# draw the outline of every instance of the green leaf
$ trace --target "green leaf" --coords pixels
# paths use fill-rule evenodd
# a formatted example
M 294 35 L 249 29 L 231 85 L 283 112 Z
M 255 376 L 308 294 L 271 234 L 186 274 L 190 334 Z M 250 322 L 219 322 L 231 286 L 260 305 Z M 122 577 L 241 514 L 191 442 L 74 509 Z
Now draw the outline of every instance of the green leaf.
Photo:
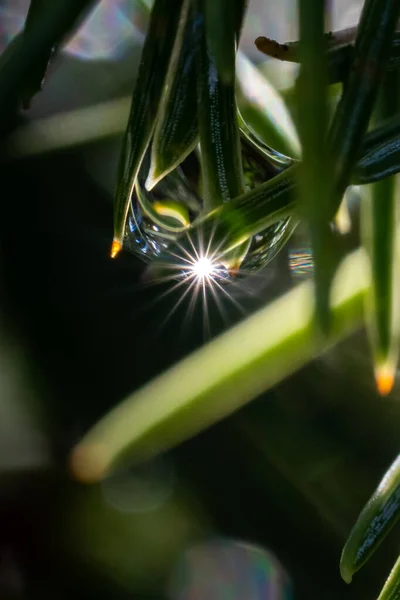
M 173 5 L 167 0 L 155 0 L 152 10 L 149 27 L 142 53 L 142 58 L 134 90 L 129 118 L 121 152 L 114 199 L 114 238 L 111 254 L 114 258 L 122 246 L 126 220 L 129 207 L 138 172 L 154 131 L 156 117 L 166 78 L 174 72 L 177 65 L 177 60 L 182 42 L 187 12 L 189 8 L 189 0 L 176 0 Z
M 151 189 L 164 177 L 183 161 L 193 150 L 198 142 L 197 100 L 195 55 L 196 49 L 193 39 L 193 20 L 187 19 L 182 46 L 174 76 L 167 84 L 157 116 L 157 121 L 152 144 L 150 171 L 146 183 L 147 189 Z
M 229 77 L 222 78 L 218 70 L 216 59 L 210 46 L 207 28 L 210 24 L 210 20 L 206 18 L 207 0 L 199 0 L 195 17 L 195 34 L 197 69 L 197 89 L 198 97 L 197 108 L 201 154 L 200 158 L 202 173 L 202 184 L 205 210 L 211 210 L 245 192 L 240 135 L 237 116 L 234 79 Z M 225 56 L 234 71 L 237 33 L 237 23 L 241 21 L 231 6 L 234 17 L 224 24 Z M 243 244 L 237 245 L 230 253 L 225 252 L 222 261 L 231 272 L 237 272 L 247 252 L 250 242 L 246 239 Z M 243 15 L 243 5 L 240 1 L 237 5 Z
M 391 390 L 394 382 L 399 350 L 399 314 L 400 294 L 398 273 L 400 268 L 396 224 L 398 211 L 396 205 L 399 177 L 387 177 L 371 185 L 369 190 L 362 189 L 367 196 L 361 204 L 362 240 L 369 256 L 372 273 L 372 282 L 371 291 L 366 300 L 366 312 L 369 335 L 374 360 L 375 378 L 380 395 L 387 395 Z M 399 93 L 399 83 L 397 71 L 386 75 L 378 105 L 379 116 L 385 118 L 397 112 Z
M 400 11 L 400 5 L 398 0 L 365 0 L 357 32 L 351 71 L 341 99 L 336 111 L 330 131 L 330 150 L 332 158 L 333 174 L 333 188 L 330 200 L 330 210 L 332 215 L 336 213 L 360 152 L 363 138 L 366 132 L 380 83 L 387 67 L 391 48 L 391 43 L 396 27 Z
M 28 25 L 20 35 L 12 41 L 12 52 L 7 48 L 0 59 L 0 117 L 7 114 L 11 107 L 15 107 L 15 103 L 23 97 L 29 99 L 30 94 L 34 91 L 44 67 L 44 63 L 51 54 L 53 48 L 61 44 L 79 23 L 94 3 L 94 0 L 57 0 L 57 2 L 47 1 L 45 9 L 43 4 L 31 4 L 31 11 Z
M 208 48 L 215 61 L 216 70 L 222 83 L 229 85 L 234 84 L 235 70 L 235 64 L 234 53 L 232 53 L 232 31 L 240 31 L 246 9 L 247 0 L 213 0 L 204 0 L 206 31 Z
M 352 177 L 353 183 L 361 185 L 375 182 L 400 172 L 400 119 L 398 115 L 388 120 L 387 119 L 386 123 L 370 132 L 365 138 L 363 148 L 363 155 L 357 164 Z
M 200 140 L 203 189 L 204 200 L 206 209 L 213 208 L 244 193 L 243 171 L 239 131 L 236 114 L 235 88 L 234 82 L 226 83 L 222 81 L 217 70 L 216 61 L 208 45 L 204 5 L 205 0 L 199 0 L 195 18 L 195 42 L 197 50 L 197 86 L 198 98 L 197 107 Z M 235 27 L 236 21 L 228 22 L 229 30 L 225 35 L 229 34 L 231 59 L 234 64 L 235 57 L 236 33 Z
M 351 582 L 353 574 L 365 564 L 395 524 L 400 516 L 400 456 L 398 456 L 388 470 L 358 518 L 347 540 L 342 553 L 340 564 L 341 576 L 347 583 Z
M 335 276 L 332 297 L 332 327 L 329 341 L 323 341 L 315 335 L 315 325 L 313 319 L 313 290 L 310 282 L 302 284 L 245 320 L 177 364 L 128 397 L 93 427 L 73 450 L 70 463 L 73 476 L 84 482 L 97 481 L 123 463 L 134 463 L 164 451 L 227 416 L 299 368 L 361 323 L 363 306 L 363 296 L 369 284 L 368 273 L 363 252 L 359 250 L 346 258 Z
M 386 581 L 384 586 L 377 600 L 400 600 L 400 556 L 396 562 L 389 576 Z
M 332 217 L 329 212 L 329 198 L 331 191 L 331 180 L 327 141 L 327 130 L 328 124 L 326 39 L 324 34 L 325 14 L 325 0 L 299 0 L 301 70 L 298 79 L 299 128 L 302 150 L 302 161 L 299 168 L 300 198 L 299 212 L 306 220 L 309 229 L 314 266 L 317 320 L 324 334 L 329 331 L 330 321 L 329 307 L 330 285 L 336 265 L 329 222 Z
M 55 45 L 46 49 L 35 64 L 32 70 L 29 74 L 29 78 L 25 81 L 21 93 L 21 98 L 24 108 L 29 108 L 33 96 L 42 89 L 42 86 L 49 63 L 56 49 Z M 30 29 L 35 27 L 35 24 L 39 23 L 45 13 L 48 9 L 51 0 L 31 0 L 29 10 L 26 19 L 23 35 L 29 33 Z
M 190 17 L 187 22 L 182 46 L 174 76 L 169 78 L 159 109 L 152 147 L 151 164 L 146 186 L 149 190 L 185 159 L 193 150 L 198 142 L 197 93 L 196 46 L 193 42 L 194 30 L 193 21 Z M 237 22 L 235 22 L 236 41 L 238 41 L 243 22 L 246 3 L 241 1 L 242 10 L 237 12 Z

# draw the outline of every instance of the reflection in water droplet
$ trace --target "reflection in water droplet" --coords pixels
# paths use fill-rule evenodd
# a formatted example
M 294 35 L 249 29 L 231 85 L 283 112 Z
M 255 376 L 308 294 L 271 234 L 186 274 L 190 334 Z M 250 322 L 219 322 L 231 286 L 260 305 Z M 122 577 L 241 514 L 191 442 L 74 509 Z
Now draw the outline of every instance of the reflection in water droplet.
M 289 251 L 289 266 L 293 276 L 296 279 L 304 279 L 309 277 L 312 275 L 314 266 L 311 252 L 309 248 L 300 248 Z
M 174 472 L 171 464 L 164 459 L 157 459 L 136 467 L 123 469 L 105 479 L 102 483 L 102 491 L 105 502 L 113 508 L 124 513 L 133 513 L 148 512 L 156 510 L 168 500 L 173 490 L 174 482 Z
M 168 591 L 168 599 L 173 600 L 219 600 L 223 599 L 236 600 L 289 600 L 293 598 L 292 587 L 287 573 L 274 555 L 259 547 L 245 543 L 228 540 L 217 539 L 209 542 L 196 545 L 187 550 L 176 566 L 172 576 Z

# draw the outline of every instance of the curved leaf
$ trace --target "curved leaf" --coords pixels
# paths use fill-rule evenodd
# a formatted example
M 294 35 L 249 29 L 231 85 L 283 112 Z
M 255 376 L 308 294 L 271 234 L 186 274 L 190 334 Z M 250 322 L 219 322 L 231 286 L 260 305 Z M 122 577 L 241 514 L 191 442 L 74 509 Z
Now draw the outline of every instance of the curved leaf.
M 167 0 L 155 0 L 152 10 L 149 27 L 142 53 L 142 58 L 134 90 L 129 118 L 121 152 L 114 199 L 114 238 L 111 253 L 112 257 L 116 256 L 122 246 L 126 220 L 132 195 L 139 169 L 153 134 L 158 107 L 167 75 L 168 67 L 170 72 L 174 71 L 183 37 L 183 26 L 179 28 L 180 22 L 184 24 L 189 5 L 189 0 L 177 0 L 172 4 Z M 172 56 L 174 45 L 174 56 Z
M 151 189 L 164 177 L 183 161 L 193 150 L 198 142 L 197 100 L 196 79 L 196 69 L 195 58 L 196 48 L 193 42 L 193 26 L 192 19 L 187 19 L 182 46 L 174 77 L 168 83 L 157 116 L 157 120 L 151 152 L 151 164 L 149 174 L 146 183 L 146 188 Z
M 282 97 L 279 93 L 267 79 L 251 62 L 242 52 L 238 51 L 237 55 L 236 66 L 237 83 L 236 88 L 238 108 L 245 123 L 256 135 L 260 139 L 283 155 L 289 157 L 298 158 L 300 154 L 300 142 L 292 119 Z
M 297 84 L 299 111 L 299 130 L 302 149 L 302 160 L 298 170 L 300 188 L 299 209 L 308 226 L 314 263 L 314 273 L 317 319 L 323 332 L 327 334 L 330 324 L 330 285 L 336 265 L 336 260 L 329 222 L 332 217 L 329 212 L 329 198 L 331 191 L 331 172 L 327 142 L 328 114 L 327 91 L 327 71 L 326 40 L 324 32 L 326 2 L 322 0 L 316 3 L 312 0 L 299 0 L 300 50 L 301 66 Z
M 152 144 L 151 165 L 146 185 L 147 189 L 151 188 L 185 159 L 198 143 L 197 97 L 196 44 L 193 43 L 194 29 L 193 20 L 189 18 L 186 25 L 182 47 L 174 77 L 169 79 L 159 110 Z M 241 10 L 236 11 L 237 21 L 234 23 L 237 43 L 239 39 L 245 12 L 246 2 L 240 1 Z
M 372 496 L 362 511 L 347 540 L 342 553 L 340 564 L 341 576 L 347 583 L 351 582 L 353 574 L 364 565 L 397 521 L 400 515 L 400 454 L 390 467 Z
M 195 42 L 197 49 L 197 75 L 198 97 L 197 107 L 200 139 L 203 192 L 206 209 L 213 208 L 239 195 L 244 192 L 243 172 L 239 131 L 236 114 L 235 88 L 233 83 L 224 83 L 221 79 L 218 72 L 215 59 L 208 45 L 206 23 L 204 9 L 205 0 L 199 0 L 195 20 Z M 235 22 L 233 19 L 229 29 L 230 53 L 230 59 L 234 65 L 236 40 Z
M 389 576 L 386 581 L 384 586 L 377 600 L 400 600 L 400 556 L 396 562 Z

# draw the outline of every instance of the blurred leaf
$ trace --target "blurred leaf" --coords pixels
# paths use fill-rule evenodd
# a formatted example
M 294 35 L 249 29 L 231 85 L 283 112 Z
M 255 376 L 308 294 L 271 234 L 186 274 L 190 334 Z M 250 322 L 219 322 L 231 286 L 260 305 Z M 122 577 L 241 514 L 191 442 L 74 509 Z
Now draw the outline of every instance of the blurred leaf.
M 308 224 L 314 263 L 314 275 L 316 299 L 316 311 L 318 323 L 325 334 L 329 331 L 330 322 L 329 305 L 330 285 L 335 268 L 335 256 L 330 227 L 329 198 L 331 191 L 331 182 L 327 143 L 328 112 L 327 95 L 327 75 L 326 38 L 324 34 L 325 14 L 325 0 L 300 0 L 299 7 L 301 69 L 298 80 L 299 128 L 302 150 L 302 161 L 299 168 L 300 198 L 299 211 Z
M 46 50 L 34 66 L 32 70 L 29 74 L 29 78 L 25 81 L 21 93 L 21 97 L 24 108 L 29 108 L 33 96 L 42 89 L 42 86 L 49 63 L 57 46 L 53 46 L 46 49 Z M 26 19 L 23 35 L 30 31 L 33 26 L 41 20 L 44 14 L 48 9 L 51 0 L 30 0 L 29 10 Z
M 396 562 L 389 576 L 386 581 L 384 586 L 377 600 L 398 600 L 400 597 L 400 556 Z
M 347 540 L 342 553 L 340 564 L 341 576 L 347 583 L 351 582 L 353 574 L 363 566 L 381 543 L 397 521 L 400 515 L 400 456 L 398 456 L 386 473 L 368 502 L 362 511 Z
M 234 53 L 232 53 L 232 32 L 240 30 L 243 22 L 247 4 L 247 0 L 212 0 L 204 0 L 205 16 L 205 23 L 208 48 L 215 61 L 215 66 L 219 77 L 222 83 L 229 85 L 234 84 L 235 70 L 235 64 Z
M 123 462 L 136 462 L 157 454 L 193 435 L 236 410 L 265 390 L 279 382 L 361 323 L 364 294 L 369 282 L 364 253 L 359 250 L 346 258 L 335 277 L 332 298 L 333 321 L 330 340 L 323 342 L 314 335 L 313 310 L 313 292 L 311 283 L 302 284 L 186 358 L 130 396 L 101 420 L 76 446 L 71 456 L 71 468 L 75 477 L 83 482 L 92 482 L 100 479 Z
M 372 273 L 372 284 L 370 293 L 366 299 L 366 312 L 369 335 L 372 349 L 377 387 L 380 394 L 385 395 L 391 391 L 395 377 L 399 347 L 399 320 L 398 307 L 400 302 L 399 277 L 399 245 L 396 227 L 397 216 L 396 197 L 398 189 L 398 179 L 394 177 L 387 177 L 371 185 L 369 190 L 362 189 L 366 196 L 361 204 L 362 230 L 362 240 L 369 256 Z M 378 107 L 380 116 L 387 117 L 397 111 L 399 96 L 398 73 L 386 74 Z
M 36 85 L 31 82 L 43 72 L 45 57 L 50 56 L 53 48 L 61 44 L 77 25 L 94 3 L 94 0 L 57 0 L 57 2 L 47 2 L 45 11 L 38 3 L 38 13 L 32 7 L 29 25 L 12 43 L 12 52 L 7 48 L 0 58 L 0 118 L 6 118 L 8 113 L 18 102 L 22 95 L 27 99 Z M 40 19 L 34 16 L 40 12 Z
M 132 99 L 131 109 L 120 158 L 117 180 L 114 198 L 114 238 L 112 250 L 112 256 L 116 255 L 122 246 L 126 220 L 134 187 L 139 169 L 153 133 L 158 108 L 167 74 L 171 76 L 177 65 L 177 59 L 183 38 L 184 25 L 189 7 L 189 0 L 176 0 L 173 5 L 167 0 L 155 0 L 152 10 L 149 27 L 142 53 L 142 57 Z

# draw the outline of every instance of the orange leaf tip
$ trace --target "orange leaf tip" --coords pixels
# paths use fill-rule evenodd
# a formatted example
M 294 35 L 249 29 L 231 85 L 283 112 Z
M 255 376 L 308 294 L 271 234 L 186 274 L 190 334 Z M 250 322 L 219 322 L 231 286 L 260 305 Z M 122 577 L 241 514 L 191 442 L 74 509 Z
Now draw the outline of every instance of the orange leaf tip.
M 115 258 L 118 255 L 122 248 L 122 244 L 118 241 L 117 240 L 113 240 L 110 254 L 111 258 Z
M 105 447 L 99 444 L 84 444 L 78 444 L 73 450 L 70 457 L 69 466 L 73 477 L 79 482 L 88 484 L 96 482 L 103 478 L 108 468 L 108 455 Z
M 381 396 L 385 396 L 389 394 L 393 388 L 395 377 L 395 367 L 389 364 L 385 363 L 377 368 L 375 374 L 376 383 L 378 392 Z

